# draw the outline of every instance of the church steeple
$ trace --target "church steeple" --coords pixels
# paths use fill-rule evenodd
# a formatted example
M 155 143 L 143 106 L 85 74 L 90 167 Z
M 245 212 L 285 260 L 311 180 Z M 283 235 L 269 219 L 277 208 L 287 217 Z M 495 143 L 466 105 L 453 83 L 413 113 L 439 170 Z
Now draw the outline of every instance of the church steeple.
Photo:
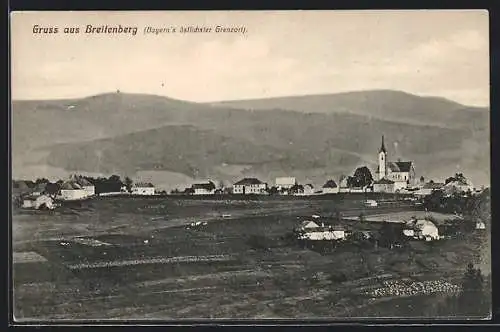
M 380 147 L 379 153 L 382 152 L 387 153 L 386 148 L 385 150 L 384 137 L 382 134 L 382 138 L 381 149 Z
M 384 142 L 384 137 L 382 134 L 382 141 L 378 156 L 378 161 L 379 165 L 378 169 L 379 179 L 380 180 L 387 176 L 387 153 Z

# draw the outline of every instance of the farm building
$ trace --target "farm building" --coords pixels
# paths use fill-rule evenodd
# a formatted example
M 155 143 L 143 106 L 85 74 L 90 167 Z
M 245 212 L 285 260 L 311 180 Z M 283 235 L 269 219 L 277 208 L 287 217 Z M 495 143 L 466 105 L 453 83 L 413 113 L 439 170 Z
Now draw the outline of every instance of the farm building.
M 373 183 L 373 191 L 376 192 L 389 193 L 393 193 L 395 190 L 395 182 L 386 178 L 383 178 Z
M 296 185 L 290 189 L 290 190 L 293 195 L 300 196 L 306 196 L 313 195 L 314 193 L 314 188 L 312 184 L 307 184 L 305 185 Z
M 132 190 L 132 194 L 135 195 L 143 195 L 147 196 L 151 195 L 155 195 L 155 188 L 153 184 L 151 183 L 138 182 L 133 185 Z
M 279 177 L 275 179 L 275 185 L 278 189 L 279 190 L 285 189 L 289 189 L 296 185 L 297 183 L 296 178 L 294 177 Z
M 80 186 L 79 184 L 74 181 L 67 181 L 61 185 L 60 194 L 60 198 L 63 200 L 78 200 L 86 198 L 88 195 L 87 191 Z
M 322 226 L 320 227 L 310 228 L 306 229 L 299 235 L 299 239 L 306 240 L 320 241 L 324 240 L 328 241 L 329 240 L 342 240 L 346 238 L 347 234 L 346 230 L 340 226 Z
M 323 185 L 322 189 L 322 193 L 325 194 L 339 193 L 339 188 L 334 180 L 330 179 Z
M 414 220 L 413 222 L 409 222 L 403 230 L 403 234 L 406 236 L 428 241 L 434 240 L 438 240 L 440 238 L 439 234 L 438 229 L 434 223 L 428 220 Z
M 236 194 L 262 194 L 266 193 L 267 188 L 267 184 L 263 182 L 256 178 L 245 178 L 233 184 L 233 193 Z
M 36 196 L 31 195 L 24 197 L 22 201 L 22 207 L 25 208 L 32 208 L 37 209 L 44 208 L 51 209 L 55 208 L 52 198 L 46 195 L 42 195 Z
M 88 196 L 94 196 L 95 194 L 95 186 L 91 182 L 86 179 L 82 177 L 80 177 L 75 180 L 77 184 L 78 184 L 84 189 L 87 195 Z
M 304 195 L 313 195 L 314 193 L 314 186 L 311 184 L 305 184 L 304 187 Z
M 212 181 L 209 181 L 205 183 L 201 183 L 193 184 L 192 187 L 192 191 L 193 195 L 211 195 L 215 194 L 216 190 L 216 186 L 215 185 Z

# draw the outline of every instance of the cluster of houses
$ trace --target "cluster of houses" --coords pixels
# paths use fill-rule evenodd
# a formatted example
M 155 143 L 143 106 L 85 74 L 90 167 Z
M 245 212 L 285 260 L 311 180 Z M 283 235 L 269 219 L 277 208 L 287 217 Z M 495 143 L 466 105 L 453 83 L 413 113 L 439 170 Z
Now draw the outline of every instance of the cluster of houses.
M 266 182 L 254 177 L 247 177 L 236 182 L 229 188 L 218 188 L 213 181 L 209 180 L 205 182 L 196 183 L 184 190 L 183 194 L 200 195 L 230 194 L 245 195 L 263 195 L 272 194 L 287 195 L 306 196 L 320 194 L 325 194 L 338 193 L 340 189 L 334 180 L 328 180 L 319 190 L 315 190 L 314 186 L 310 183 L 306 184 L 299 184 L 295 177 L 279 177 L 275 179 L 275 183 L 271 186 Z
M 340 241 L 345 240 L 354 234 L 352 231 L 341 225 L 327 225 L 323 222 L 320 222 L 319 216 L 313 215 L 311 219 L 302 221 L 294 230 L 298 240 L 323 241 L 328 241 L 335 240 Z M 402 228 L 402 235 L 409 239 L 432 241 L 438 240 L 444 238 L 439 233 L 438 227 L 431 221 L 422 219 L 423 220 L 418 220 L 414 219 L 405 223 Z M 365 239 L 370 239 L 375 235 L 370 231 L 360 231 L 358 235 Z
M 95 186 L 88 180 L 80 176 L 73 176 L 68 180 L 63 182 L 55 183 L 46 182 L 38 183 L 34 186 L 30 188 L 24 181 L 17 181 L 16 185 L 18 194 L 18 199 L 21 207 L 25 208 L 44 209 L 53 209 L 58 206 L 58 201 L 79 201 L 89 199 L 97 196 Z M 128 190 L 124 185 L 119 192 L 111 192 L 101 193 L 98 195 L 105 196 L 122 194 L 141 195 L 148 196 L 155 195 L 155 188 L 153 184 L 149 183 L 145 183 L 137 182 Z
M 419 181 L 416 177 L 414 161 L 389 161 L 383 135 L 381 145 L 378 154 L 378 166 L 375 172 L 375 177 L 371 182 L 359 187 L 349 186 L 349 177 L 341 177 L 338 182 L 332 179 L 327 180 L 322 187 L 316 188 L 310 183 L 300 185 L 294 177 L 279 177 L 275 179 L 274 185 L 270 186 L 266 182 L 254 177 L 244 178 L 234 183 L 231 188 L 219 188 L 211 181 L 193 184 L 191 188 L 187 188 L 184 193 L 195 195 L 211 195 L 221 193 L 228 193 L 245 195 L 254 194 L 273 194 L 303 196 L 326 194 L 365 192 L 392 193 L 409 193 L 419 196 L 426 196 L 437 190 L 441 190 L 450 195 L 455 192 L 463 192 L 474 191 L 472 184 L 464 178 L 454 180 L 447 183 L 424 182 L 423 176 Z

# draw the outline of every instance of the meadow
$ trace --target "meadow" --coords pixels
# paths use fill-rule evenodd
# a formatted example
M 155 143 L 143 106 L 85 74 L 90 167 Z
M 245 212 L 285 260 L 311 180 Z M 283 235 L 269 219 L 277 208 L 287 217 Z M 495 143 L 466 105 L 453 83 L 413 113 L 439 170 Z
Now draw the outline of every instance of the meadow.
M 327 252 L 316 251 L 301 246 L 289 236 L 299 221 L 314 214 L 332 219 L 339 210 L 344 217 L 375 214 L 401 213 L 416 209 L 408 205 L 372 208 L 363 207 L 361 199 L 237 199 L 137 198 L 109 197 L 71 204 L 54 211 L 13 211 L 12 229 L 14 295 L 14 315 L 17 320 L 101 320 L 132 319 L 136 320 L 203 319 L 215 318 L 222 319 L 340 319 L 352 317 L 433 317 L 432 303 L 438 303 L 446 294 L 440 293 L 402 297 L 391 296 L 377 297 L 370 295 L 370 290 L 383 287 L 387 281 L 410 280 L 417 282 L 444 280 L 452 284 L 458 284 L 468 262 L 480 262 L 486 234 L 475 232 L 462 239 L 451 239 L 432 243 L 412 242 L 407 246 L 390 250 L 386 248 L 346 245 Z M 381 224 L 344 219 L 338 222 L 352 229 L 377 230 Z M 186 229 L 191 222 L 207 222 L 203 227 Z M 391 301 L 397 301 L 398 307 L 390 305 Z

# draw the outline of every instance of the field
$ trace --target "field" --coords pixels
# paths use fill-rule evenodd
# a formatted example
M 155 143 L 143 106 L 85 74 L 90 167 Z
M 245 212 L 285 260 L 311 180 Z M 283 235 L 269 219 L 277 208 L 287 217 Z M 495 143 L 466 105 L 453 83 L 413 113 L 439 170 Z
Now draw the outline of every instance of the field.
M 360 199 L 347 200 L 323 199 L 203 200 L 179 198 L 130 198 L 97 199 L 65 206 L 56 211 L 13 211 L 12 231 L 13 241 L 14 316 L 19 321 L 35 320 L 194 319 L 217 318 L 248 319 L 270 318 L 339 319 L 351 317 L 418 317 L 433 316 L 432 305 L 444 297 L 442 293 L 410 296 L 372 296 L 369 291 L 384 287 L 388 281 L 421 282 L 445 281 L 451 284 L 457 284 L 468 262 L 479 262 L 481 249 L 485 242 L 485 233 L 472 233 L 464 239 L 454 239 L 432 243 L 412 242 L 408 247 L 392 249 L 347 245 L 323 253 L 302 247 L 288 236 L 294 227 L 303 217 L 315 214 L 330 218 L 339 210 L 345 218 L 341 223 L 352 229 L 376 230 L 381 224 L 346 219 L 351 216 L 377 214 L 402 213 L 412 208 L 402 206 L 363 208 Z M 186 225 L 196 221 L 207 222 L 203 227 L 187 229 Z

